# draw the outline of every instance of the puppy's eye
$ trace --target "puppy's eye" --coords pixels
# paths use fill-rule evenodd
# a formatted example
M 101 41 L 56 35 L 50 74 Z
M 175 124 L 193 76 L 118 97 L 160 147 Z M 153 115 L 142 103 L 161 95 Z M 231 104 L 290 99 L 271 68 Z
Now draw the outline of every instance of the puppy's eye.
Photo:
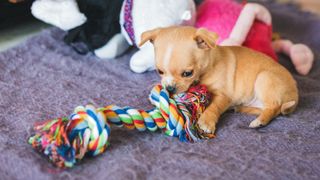
M 159 69 L 157 69 L 157 70 L 159 74 L 159 75 L 163 75 L 165 73 Z
M 191 77 L 193 74 L 193 70 L 189 71 L 185 71 L 182 73 L 182 77 Z

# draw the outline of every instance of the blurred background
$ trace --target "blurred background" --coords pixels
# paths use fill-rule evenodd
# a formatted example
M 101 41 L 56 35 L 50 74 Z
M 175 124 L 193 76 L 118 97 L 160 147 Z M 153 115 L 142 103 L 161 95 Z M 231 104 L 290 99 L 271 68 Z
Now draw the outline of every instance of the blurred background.
M 292 3 L 296 4 L 300 6 L 302 10 L 312 12 L 317 14 L 320 15 L 320 0 L 276 0 L 277 2 L 284 3 Z
M 30 12 L 30 6 L 34 0 L 0 0 L 0 52 L 14 46 L 25 40 L 31 36 L 39 32 L 43 29 L 50 27 L 50 26 L 37 20 L 33 18 Z M 276 2 L 283 3 L 290 3 L 298 5 L 302 10 L 314 13 L 320 16 L 320 0 L 275 0 Z M 261 2 L 266 1 L 271 1 L 269 0 L 261 0 Z M 250 0 L 247 1 L 250 2 Z

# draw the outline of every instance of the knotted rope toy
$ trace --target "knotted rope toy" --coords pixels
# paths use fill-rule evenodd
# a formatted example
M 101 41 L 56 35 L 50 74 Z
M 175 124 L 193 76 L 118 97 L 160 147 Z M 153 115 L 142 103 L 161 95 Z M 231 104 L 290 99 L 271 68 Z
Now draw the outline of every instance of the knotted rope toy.
M 80 160 L 85 156 L 95 156 L 103 153 L 109 144 L 110 131 L 110 127 L 109 123 L 121 127 L 125 127 L 129 129 L 136 129 L 140 131 L 148 130 L 153 132 L 160 128 L 166 135 L 177 137 L 182 141 L 187 142 L 193 142 L 205 138 L 210 138 L 215 137 L 211 134 L 205 134 L 197 130 L 196 122 L 199 117 L 211 100 L 211 95 L 203 85 L 198 85 L 190 88 L 188 92 L 170 96 L 167 90 L 160 85 L 156 85 L 152 90 L 149 99 L 155 108 L 147 111 L 135 109 L 128 107 L 123 108 L 113 105 L 95 109 L 92 105 L 82 106 L 75 108 L 74 112 L 69 118 L 65 117 L 46 121 L 35 124 L 35 135 L 29 138 L 29 143 L 36 149 L 45 155 L 51 160 L 53 164 L 59 167 L 73 167 L 76 162 Z

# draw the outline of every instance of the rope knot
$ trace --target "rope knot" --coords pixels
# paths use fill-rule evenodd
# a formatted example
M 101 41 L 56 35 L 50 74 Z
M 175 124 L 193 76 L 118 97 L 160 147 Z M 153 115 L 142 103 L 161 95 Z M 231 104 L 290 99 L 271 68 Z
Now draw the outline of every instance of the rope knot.
M 198 133 L 196 126 L 196 121 L 209 103 L 211 98 L 210 94 L 205 87 L 200 85 L 190 88 L 188 92 L 171 96 L 166 89 L 157 84 L 152 90 L 149 99 L 155 108 L 147 111 L 136 109 L 129 107 L 122 108 L 112 105 L 97 109 L 91 105 L 76 107 L 73 114 L 68 118 L 60 118 L 46 121 L 41 123 L 37 123 L 34 128 L 36 132 L 34 136 L 29 138 L 29 142 L 34 148 L 43 153 L 58 167 L 71 167 L 85 156 L 95 156 L 104 152 L 109 143 L 110 129 L 109 123 L 118 126 L 123 126 L 129 129 L 137 129 L 141 131 L 149 130 L 154 132 L 158 129 L 162 129 L 166 135 L 179 137 L 181 141 L 193 142 L 206 137 Z

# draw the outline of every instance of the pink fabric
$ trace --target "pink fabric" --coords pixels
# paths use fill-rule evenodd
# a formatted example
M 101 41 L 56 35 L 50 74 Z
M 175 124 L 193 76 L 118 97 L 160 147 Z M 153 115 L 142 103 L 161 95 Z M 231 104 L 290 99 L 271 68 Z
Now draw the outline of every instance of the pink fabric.
M 214 32 L 218 33 L 219 36 L 218 43 L 219 44 L 224 40 L 228 38 L 242 10 L 243 5 L 240 4 L 233 0 L 205 0 L 198 8 L 198 12 L 196 26 L 198 28 L 202 27 Z M 259 21 L 255 21 L 243 45 L 249 48 L 256 50 L 265 54 L 277 61 L 277 57 L 275 52 L 272 47 L 272 27 L 265 24 Z
M 196 26 L 197 27 L 204 27 L 209 30 L 215 32 L 219 34 L 219 38 L 218 43 L 220 43 L 227 38 L 228 38 L 239 16 L 242 9 L 242 5 L 232 0 L 206 0 L 199 6 L 198 11 L 197 19 Z

